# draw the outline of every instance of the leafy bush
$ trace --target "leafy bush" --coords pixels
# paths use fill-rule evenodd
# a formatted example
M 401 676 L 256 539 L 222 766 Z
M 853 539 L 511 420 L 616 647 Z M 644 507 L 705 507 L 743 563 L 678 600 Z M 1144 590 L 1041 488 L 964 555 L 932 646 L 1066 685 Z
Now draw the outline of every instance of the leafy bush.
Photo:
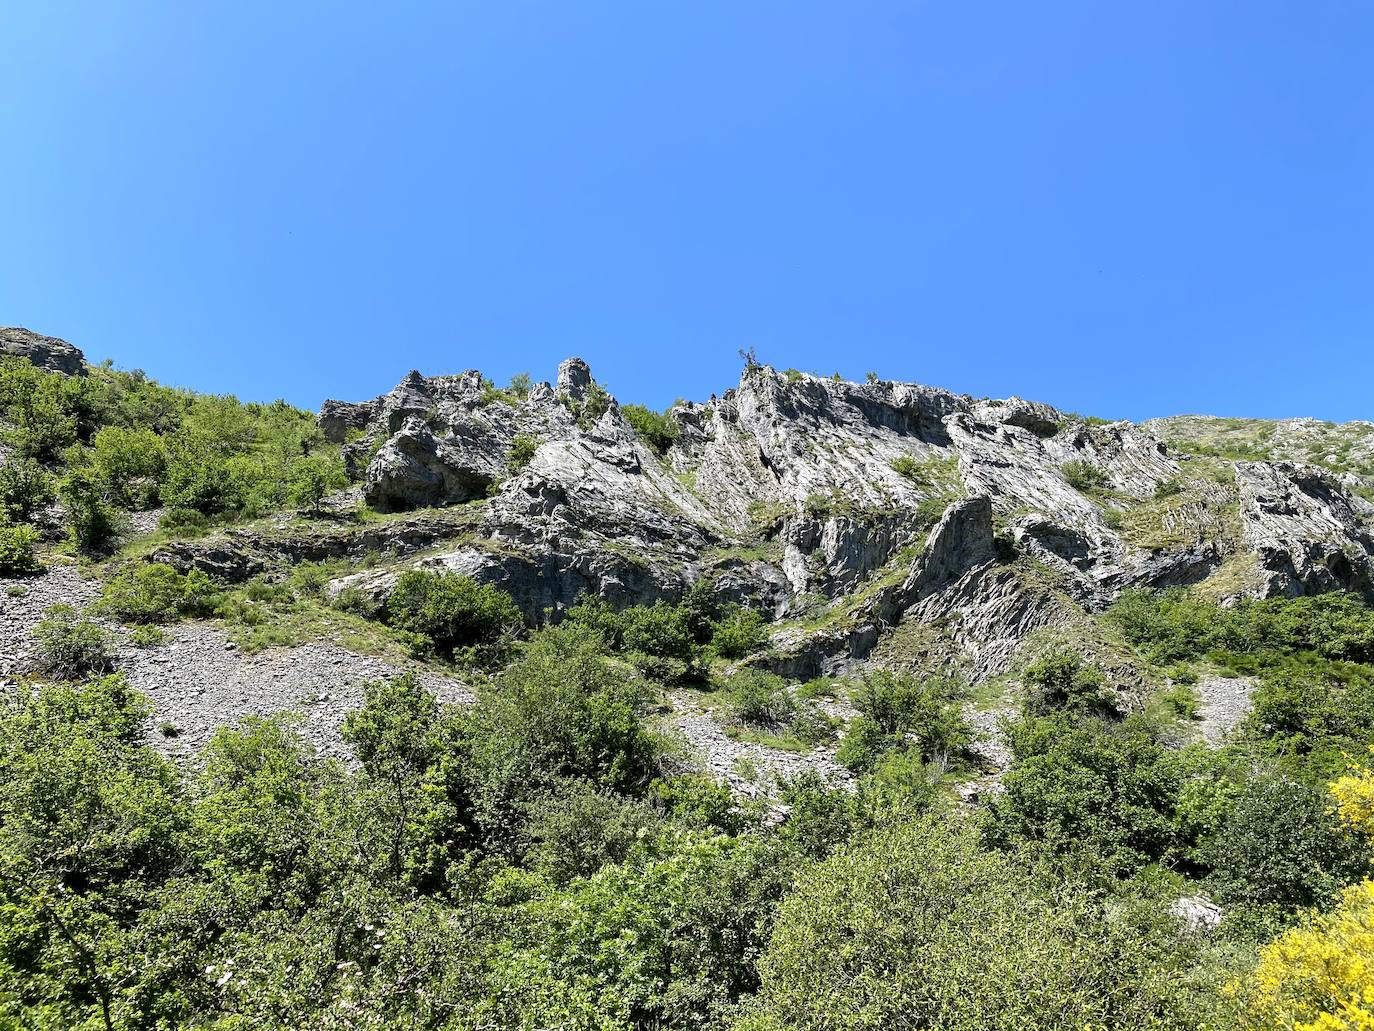
M 155 506 L 159 499 L 159 484 L 165 474 L 167 461 L 166 448 L 161 437 L 147 428 L 130 429 L 118 426 L 107 426 L 100 429 L 92 439 L 92 460 L 97 475 L 114 501 L 123 508 L 140 509 Z
M 833 741 L 842 722 L 813 707 L 800 708 L 789 724 L 789 731 L 803 744 L 814 747 Z
M 922 465 L 913 457 L 909 455 L 901 455 L 890 461 L 891 468 L 897 473 L 905 478 L 918 482 L 923 482 Z
M 940 678 L 921 679 L 914 676 L 879 670 L 864 675 L 852 691 L 852 700 L 861 715 L 853 719 L 836 757 L 839 761 L 854 772 L 869 772 L 876 768 L 885 752 L 912 749 L 924 761 L 930 761 L 947 768 L 960 758 L 972 740 L 972 732 L 958 704 L 964 692 L 962 685 Z
M 44 619 L 36 625 L 32 635 L 38 647 L 38 659 L 43 670 L 47 673 L 74 680 L 112 669 L 113 661 L 107 635 L 97 624 L 82 616 L 71 605 L 54 605 L 46 610 Z
M 517 800 L 531 798 L 540 788 L 568 778 L 582 778 L 604 789 L 633 793 L 646 787 L 656 772 L 661 743 L 640 724 L 639 715 L 645 703 L 642 684 L 629 670 L 609 660 L 602 637 L 584 626 L 565 624 L 540 630 L 523 648 L 520 657 L 499 676 L 494 689 L 480 693 L 468 730 L 469 774 L 484 826 L 499 837 L 508 835 L 523 820 L 512 804 Z
M 1182 661 L 1216 653 L 1278 656 L 1311 652 L 1325 659 L 1365 663 L 1374 661 L 1374 613 L 1355 595 L 1333 593 L 1324 595 L 1245 601 L 1226 609 L 1195 600 L 1178 590 L 1159 593 L 1134 591 L 1125 593 L 1108 613 L 1108 618 L 1153 661 L 1163 663 Z
M 1180 840 L 1177 809 L 1183 780 L 1178 761 L 1154 739 L 1149 725 L 1133 717 L 1122 723 L 1064 713 L 1046 717 L 1027 716 L 1010 727 L 1009 739 L 1013 760 L 1003 779 L 1004 792 L 993 800 L 987 812 L 989 840 L 1004 844 L 1027 843 L 1074 868 L 1094 868 L 1128 874 L 1147 863 L 1178 852 L 1191 843 Z
M 796 703 L 779 676 L 756 669 L 744 669 L 736 673 L 728 682 L 728 694 L 730 715 L 737 720 L 758 725 L 778 725 L 786 723 L 796 709 Z
M 899 822 L 863 836 L 802 875 L 798 887 L 783 900 L 767 947 L 759 963 L 761 984 L 757 1000 L 735 1031 L 846 1031 L 890 1026 L 943 1028 L 947 1031 L 1084 1028 L 1196 1028 L 1209 990 L 1193 986 L 1184 972 L 1192 964 L 1191 946 L 1178 938 L 1175 926 L 1148 907 L 1113 907 L 1089 891 L 1067 891 L 1041 881 L 1014 857 L 979 850 L 977 837 L 959 819 L 944 816 Z
M 412 570 L 401 574 L 385 604 L 386 620 L 396 628 L 419 636 L 426 650 L 451 658 L 461 654 L 472 661 L 493 657 L 523 627 L 522 615 L 509 596 L 492 585 L 480 585 L 468 577 L 452 573 Z
M 1115 714 L 1116 709 L 1103 674 L 1094 666 L 1085 662 L 1078 653 L 1066 647 L 1058 647 L 1039 657 L 1024 670 L 1022 678 L 1028 688 L 1027 707 L 1029 711 L 1042 715 L 1058 710 L 1065 710 L 1106 715 Z
M 635 657 L 637 662 L 645 672 L 666 683 L 674 683 L 699 676 L 700 649 L 695 636 L 692 614 L 689 610 L 660 601 L 651 606 L 640 606 L 624 610 L 619 615 L 621 625 L 620 646 Z
M 8 423 L 10 427 L 2 435 L 19 458 L 47 462 L 56 460 L 61 451 L 77 439 L 77 422 L 70 401 L 77 396 L 77 392 L 64 386 L 65 376 L 40 370 L 23 359 L 8 357 L 0 360 L 0 423 Z
M 1329 812 L 1325 793 L 1281 775 L 1262 776 L 1247 783 L 1214 842 L 1204 851 L 1205 860 L 1211 867 L 1212 894 L 1220 902 L 1228 906 L 1269 907 L 1285 912 L 1327 903 L 1342 886 L 1368 868 L 1368 858 L 1360 847 L 1342 834 L 1338 819 Z
M 767 641 L 766 623 L 762 615 L 756 610 L 740 607 L 735 609 L 714 624 L 711 641 L 717 654 L 728 659 L 741 658 L 762 647 Z
M 656 827 L 661 819 L 652 807 L 644 802 L 600 789 L 584 781 L 574 780 L 558 784 L 536 796 L 527 806 L 529 818 L 527 831 L 532 843 L 526 855 L 531 867 L 561 886 L 579 877 L 589 877 L 607 865 L 624 861 L 637 841 Z
M 32 527 L 24 524 L 14 525 L 0 525 L 0 576 L 26 575 L 37 571 L 40 567 L 35 554 L 35 547 L 39 539 L 39 533 Z
M 1102 492 L 1110 487 L 1110 479 L 1105 471 L 1090 461 L 1084 460 L 1073 460 L 1063 464 L 1061 470 L 1070 485 L 1081 492 L 1090 493 Z
M 516 436 L 512 443 L 506 461 L 508 471 L 513 474 L 525 468 L 533 459 L 541 443 L 538 437 L 526 434 Z
M 749 822 L 747 815 L 729 787 L 705 776 L 682 774 L 656 779 L 650 784 L 649 797 L 676 824 L 688 829 L 733 834 L 740 833 Z
M 165 643 L 167 638 L 165 632 L 158 626 L 145 624 L 136 626 L 130 634 L 130 643 L 139 648 L 151 648 L 159 646 Z
M 50 504 L 56 496 L 51 477 L 38 463 L 30 459 L 12 460 L 0 467 L 0 522 L 7 520 L 15 522 L 27 521 L 35 514 Z
M 114 511 L 107 501 L 102 487 L 88 469 L 70 469 L 59 484 L 59 495 L 67 511 L 68 532 L 69 540 L 76 549 L 84 554 L 95 556 L 107 554 L 113 549 L 120 532 L 120 523 Z
M 288 467 L 287 498 L 293 504 L 309 508 L 318 514 L 323 498 L 333 492 L 345 488 L 348 484 L 342 461 L 337 454 L 322 453 L 297 457 L 291 461 Z
M 665 413 L 659 413 L 638 404 L 621 405 L 621 412 L 634 429 L 639 438 L 657 454 L 661 456 L 665 454 L 676 440 L 679 434 L 679 429 L 675 421 Z
M 156 624 L 174 622 L 177 618 L 206 616 L 212 612 L 218 599 L 218 593 L 207 574 L 195 568 L 183 574 L 167 564 L 153 563 L 126 566 L 107 581 L 102 591 L 100 609 L 129 624 Z

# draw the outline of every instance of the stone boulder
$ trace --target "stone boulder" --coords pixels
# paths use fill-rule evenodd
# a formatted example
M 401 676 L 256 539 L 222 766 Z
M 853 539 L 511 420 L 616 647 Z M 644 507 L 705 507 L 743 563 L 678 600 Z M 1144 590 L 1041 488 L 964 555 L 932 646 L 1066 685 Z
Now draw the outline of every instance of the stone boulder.
M 368 469 L 364 486 L 364 498 L 378 511 L 387 512 L 461 502 L 483 497 L 499 475 L 499 467 L 490 455 L 458 438 L 440 439 L 418 417 L 410 417 L 403 426 L 378 452 Z

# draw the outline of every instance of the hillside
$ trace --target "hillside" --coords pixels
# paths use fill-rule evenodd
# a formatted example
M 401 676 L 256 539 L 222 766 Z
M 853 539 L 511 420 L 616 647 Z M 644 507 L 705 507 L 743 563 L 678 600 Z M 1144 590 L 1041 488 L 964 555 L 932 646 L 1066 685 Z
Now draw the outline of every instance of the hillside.
M 0 328 L 0 815 L 0 892 L 18 916 L 0 930 L 0 1024 L 18 1027 L 874 1027 L 1294 1027 L 1279 1016 L 1336 1013 L 1346 987 L 1283 1007 L 1264 992 L 1291 988 L 1268 942 L 1358 912 L 1370 865 L 1352 763 L 1374 740 L 1374 424 L 1177 417 L 1107 424 L 1018 398 L 982 399 L 880 378 L 856 384 L 747 361 L 736 386 L 660 413 L 620 402 L 574 357 L 548 382 L 412 373 L 371 401 L 328 400 L 316 414 L 169 389 L 140 374 L 89 366 L 71 343 Z

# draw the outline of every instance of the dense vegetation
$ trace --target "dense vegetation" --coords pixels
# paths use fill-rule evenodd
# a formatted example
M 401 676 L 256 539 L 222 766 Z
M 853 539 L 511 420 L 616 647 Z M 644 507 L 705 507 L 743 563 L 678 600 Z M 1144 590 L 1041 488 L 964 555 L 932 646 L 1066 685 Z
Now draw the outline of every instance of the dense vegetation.
M 10 455 L 0 472 L 0 572 L 23 572 L 32 566 L 33 526 L 55 498 L 63 503 L 69 545 L 84 554 L 99 555 L 109 552 L 120 538 L 124 512 L 164 507 L 163 524 L 188 529 L 258 515 L 289 504 L 317 509 L 324 495 L 346 484 L 337 448 L 324 442 L 310 414 L 283 403 L 245 404 L 229 396 L 202 395 L 158 385 L 140 373 L 97 367 L 81 378 L 43 371 L 17 358 L 0 359 L 0 442 Z
M 1010 760 L 996 788 L 962 803 L 953 791 L 981 777 L 969 685 L 948 677 L 884 670 L 796 685 L 767 670 L 768 626 L 759 612 L 721 601 L 704 581 L 680 599 L 622 610 L 588 597 L 555 626 L 531 627 L 512 597 L 452 572 L 409 570 L 382 601 L 354 589 L 324 597 L 332 566 L 303 564 L 235 586 L 152 562 L 110 567 L 90 612 L 55 605 L 35 631 L 36 677 L 0 687 L 0 1029 L 296 1028 L 870 1029 L 1367 1029 L 1374 1026 L 1374 771 L 1374 613 L 1356 598 L 1336 595 L 1213 607 L 1184 592 L 1126 594 L 1105 619 L 1117 666 L 1062 639 L 1035 650 L 1010 680 L 1015 713 L 1002 728 Z M 162 507 L 164 524 L 185 531 L 295 506 L 315 511 L 342 479 L 338 456 L 303 411 L 181 392 L 106 367 L 74 379 L 0 362 L 0 575 L 32 574 L 58 500 L 68 549 L 100 557 L 117 544 L 128 513 Z M 342 728 L 354 765 L 318 758 L 289 713 L 223 728 L 195 761 L 179 767 L 153 747 L 148 704 L 125 684 L 104 619 L 123 623 L 134 646 L 156 646 L 167 623 L 216 617 L 276 644 L 281 623 L 323 611 L 423 662 L 464 671 L 478 696 L 472 706 L 443 706 L 412 675 L 370 684 Z M 690 768 L 659 717 L 668 696 L 709 706 L 731 737 L 800 753 L 824 744 L 852 779 L 841 787 L 810 773 L 769 785 L 771 798 L 745 799 Z M 1194 742 L 1195 683 L 1205 676 L 1246 676 L 1256 687 L 1247 720 L 1219 746 Z M 960 489 L 954 466 L 902 458 L 892 464 L 937 510 Z M 650 448 L 666 451 L 677 428 L 667 417 L 628 404 L 621 409 Z M 1204 895 L 1222 908 L 1217 927 L 1185 927 L 1173 904 Z M 1110 487 L 1095 465 L 1066 463 L 1065 478 L 1090 495 Z M 507 461 L 513 473 L 534 460 L 541 440 L 518 437 Z M 607 395 L 592 390 L 574 413 L 586 423 L 605 414 Z M 519 380 L 490 399 L 520 396 Z
M 53 615 L 53 683 L 6 694 L 0 731 L 0 1026 L 47 1028 L 291 1027 L 866 1028 L 888 1024 L 950 1028 L 1358 1028 L 1367 944 L 1374 775 L 1358 765 L 1327 787 L 1326 750 L 1374 745 L 1374 722 L 1363 711 L 1304 727 L 1303 749 L 1287 747 L 1291 731 L 1258 708 L 1238 741 L 1219 749 L 1168 743 L 1186 709 L 1116 703 L 1108 674 L 1066 647 L 1046 652 L 1023 671 L 1027 705 L 1008 731 L 1013 757 L 1001 794 L 979 810 L 956 806 L 942 786 L 967 772 L 960 684 L 890 673 L 788 689 L 778 677 L 745 669 L 721 681 L 721 663 L 754 621 L 696 591 L 681 602 L 618 612 L 589 600 L 559 626 L 523 632 L 508 598 L 449 574 L 422 574 L 379 614 L 435 648 L 480 647 L 492 674 L 472 707 L 442 706 L 410 676 L 371 684 L 344 728 L 357 768 L 317 759 L 295 734 L 290 716 L 248 720 L 219 732 L 197 765 L 180 770 L 146 743 L 146 707 L 82 635 L 95 628 L 71 611 Z M 1349 599 L 1299 600 L 1203 611 L 1183 597 L 1128 596 L 1110 616 L 1147 662 L 1237 665 L 1277 686 L 1299 673 L 1339 694 L 1367 675 L 1369 611 Z M 659 691 L 684 682 L 721 692 L 742 719 L 771 727 L 797 718 L 812 698 L 843 691 L 857 707 L 840 752 L 858 776 L 853 792 L 829 787 L 813 775 L 777 786 L 788 815 L 779 822 L 710 780 L 687 774 L 652 717 Z M 212 583 L 150 565 L 111 579 L 101 608 L 147 626 L 216 604 Z M 1207 892 L 1227 914 L 1215 933 L 1186 933 L 1167 909 L 1173 898 Z

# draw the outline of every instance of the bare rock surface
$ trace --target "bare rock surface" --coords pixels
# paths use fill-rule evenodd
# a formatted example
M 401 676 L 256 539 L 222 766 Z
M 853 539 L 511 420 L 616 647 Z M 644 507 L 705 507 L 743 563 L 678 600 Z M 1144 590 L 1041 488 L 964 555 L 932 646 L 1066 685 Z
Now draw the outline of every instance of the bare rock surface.
M 1346 491 L 1330 473 L 1316 467 L 1285 462 L 1275 463 L 1246 462 L 1236 465 L 1246 545 L 1257 554 L 1267 577 L 1266 594 L 1292 596 L 1338 590 L 1367 591 L 1374 577 L 1374 541 L 1366 522 L 1372 507 L 1362 499 Z
M 21 327 L 0 327 L 0 357 L 12 356 L 23 358 L 40 368 L 70 375 L 85 375 L 85 361 L 83 353 L 75 346 L 59 338 L 41 335 Z

